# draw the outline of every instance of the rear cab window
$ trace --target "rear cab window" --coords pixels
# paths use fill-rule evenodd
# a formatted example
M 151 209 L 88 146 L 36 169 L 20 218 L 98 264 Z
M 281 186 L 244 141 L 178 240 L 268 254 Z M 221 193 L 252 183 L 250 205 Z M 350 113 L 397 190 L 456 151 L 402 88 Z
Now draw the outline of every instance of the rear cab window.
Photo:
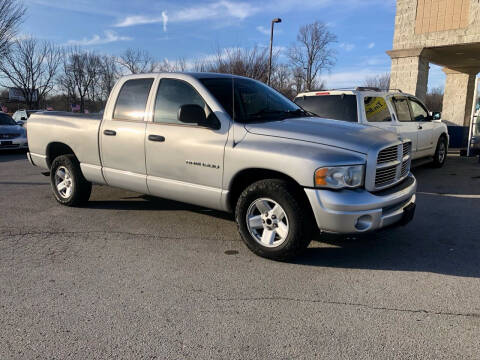
M 305 110 L 314 114 L 318 117 L 351 122 L 358 122 L 357 103 L 356 95 L 342 94 L 337 95 L 329 95 L 307 96 L 299 97 L 295 99 L 295 103 Z
M 148 98 L 154 79 L 152 78 L 142 78 L 136 79 L 128 80 L 123 84 L 116 101 L 113 117 L 114 120 L 135 121 L 143 121 L 144 119 Z

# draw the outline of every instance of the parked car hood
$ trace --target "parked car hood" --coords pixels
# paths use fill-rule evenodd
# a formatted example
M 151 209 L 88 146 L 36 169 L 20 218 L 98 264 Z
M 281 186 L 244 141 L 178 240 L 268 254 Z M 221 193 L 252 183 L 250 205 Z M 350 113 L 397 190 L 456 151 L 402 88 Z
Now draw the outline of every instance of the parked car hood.
M 356 123 L 312 117 L 307 117 L 303 118 L 294 118 L 276 121 L 246 124 L 246 131 L 260 135 L 279 137 L 315 143 L 354 151 L 366 154 L 392 144 L 399 141 L 399 136 L 395 133 L 374 127 Z
M 26 130 L 22 127 L 18 125 L 0 125 L 0 133 L 3 134 L 9 134 L 16 133 L 23 134 L 25 131 Z

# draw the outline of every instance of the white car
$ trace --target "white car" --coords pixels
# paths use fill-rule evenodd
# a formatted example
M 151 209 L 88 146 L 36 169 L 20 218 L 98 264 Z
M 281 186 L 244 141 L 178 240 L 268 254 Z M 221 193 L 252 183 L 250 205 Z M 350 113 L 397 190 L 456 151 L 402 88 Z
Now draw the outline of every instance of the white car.
M 447 127 L 439 118 L 439 113 L 430 113 L 422 102 L 414 96 L 402 92 L 382 91 L 371 88 L 358 88 L 354 90 L 326 90 L 302 93 L 296 96 L 295 103 L 307 111 L 319 117 L 344 121 L 355 122 L 380 128 L 396 133 L 405 139 L 410 139 L 412 143 L 412 159 L 433 158 L 433 165 L 440 168 L 446 161 L 449 138 Z
M 31 115 L 31 114 L 42 111 L 43 110 L 30 110 L 20 109 L 22 110 L 18 110 L 13 114 L 12 118 L 20 125 L 23 125 L 24 121 L 25 123 Z

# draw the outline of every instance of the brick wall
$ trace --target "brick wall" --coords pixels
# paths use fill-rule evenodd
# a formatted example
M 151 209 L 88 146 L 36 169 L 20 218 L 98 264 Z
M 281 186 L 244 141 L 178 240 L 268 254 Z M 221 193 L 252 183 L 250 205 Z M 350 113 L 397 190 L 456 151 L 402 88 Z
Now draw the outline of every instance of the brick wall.
M 440 46 L 476 42 L 480 42 L 480 0 L 397 0 L 397 11 L 395 21 L 395 29 L 393 45 L 393 50 Z

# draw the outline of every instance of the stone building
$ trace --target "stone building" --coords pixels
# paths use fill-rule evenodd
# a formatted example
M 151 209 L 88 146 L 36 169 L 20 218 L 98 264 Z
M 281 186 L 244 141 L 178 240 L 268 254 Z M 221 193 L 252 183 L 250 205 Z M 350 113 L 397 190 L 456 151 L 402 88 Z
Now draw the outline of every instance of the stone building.
M 396 88 L 408 93 L 414 94 L 420 98 L 425 99 L 427 88 L 429 68 L 429 62 L 442 66 L 446 75 L 446 79 L 442 117 L 448 124 L 466 127 L 470 124 L 476 79 L 476 75 L 480 72 L 480 0 L 397 0 L 397 9 L 393 45 L 393 49 L 387 52 L 392 59 L 391 76 L 391 88 Z

